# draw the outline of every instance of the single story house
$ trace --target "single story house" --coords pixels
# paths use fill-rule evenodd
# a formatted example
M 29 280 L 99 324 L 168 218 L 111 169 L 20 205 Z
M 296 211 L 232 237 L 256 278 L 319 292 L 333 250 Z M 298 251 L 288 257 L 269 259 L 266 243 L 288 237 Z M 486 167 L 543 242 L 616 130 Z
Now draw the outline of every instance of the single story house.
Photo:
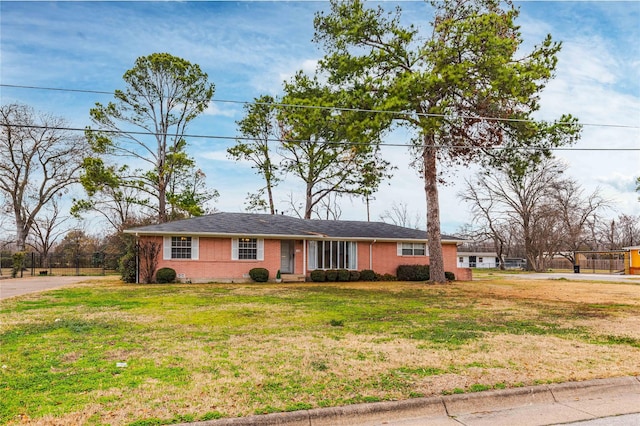
M 395 274 L 398 265 L 415 264 L 429 264 L 429 257 L 426 231 L 407 228 L 380 222 L 301 219 L 284 215 L 218 212 L 213 214 L 187 219 L 129 229 L 125 233 L 134 234 L 140 243 L 153 240 L 162 247 L 158 262 L 158 268 L 167 267 L 174 269 L 180 281 L 199 282 L 241 282 L 250 281 L 249 270 L 256 267 L 267 268 L 271 280 L 280 269 L 284 281 L 296 279 L 304 280 L 309 277 L 310 271 L 318 269 L 340 269 L 359 270 L 370 269 L 380 274 Z M 461 239 L 442 235 L 442 242 L 445 271 L 453 272 L 458 280 L 471 280 L 471 270 L 457 266 L 457 245 L 461 243 Z
M 496 252 L 464 252 L 458 251 L 458 261 L 457 266 L 460 268 L 498 268 L 500 264 L 500 260 Z

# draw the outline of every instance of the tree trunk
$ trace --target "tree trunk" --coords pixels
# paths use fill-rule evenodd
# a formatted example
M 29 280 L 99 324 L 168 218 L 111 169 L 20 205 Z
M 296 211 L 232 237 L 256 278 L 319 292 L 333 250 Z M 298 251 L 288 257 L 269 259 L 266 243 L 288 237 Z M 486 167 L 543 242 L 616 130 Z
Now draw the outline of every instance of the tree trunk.
M 304 219 L 311 219 L 311 216 L 313 207 L 312 202 L 313 202 L 312 197 L 312 188 L 311 184 L 307 183 L 306 195 L 305 208 Z
M 21 213 L 20 208 L 20 204 L 15 204 L 14 213 L 15 213 L 16 231 L 16 243 L 18 252 L 24 252 L 26 249 L 26 241 L 30 227 L 30 224 L 27 224 Z
M 504 245 L 502 241 L 497 238 L 494 238 L 494 247 L 496 251 L 497 256 L 499 260 L 499 270 L 505 271 L 504 270 L 506 269 L 504 259 Z
M 441 241 L 438 190 L 437 186 L 436 151 L 432 134 L 424 137 L 425 147 L 423 153 L 424 184 L 427 204 L 427 230 L 430 265 L 430 281 L 436 283 L 445 283 L 444 262 Z
M 161 181 L 158 190 L 158 219 L 159 223 L 163 223 L 167 222 L 166 203 L 166 185 Z
M 268 200 L 270 212 L 271 216 L 275 214 L 275 208 L 273 199 L 272 186 L 270 179 L 267 179 L 267 188 Z

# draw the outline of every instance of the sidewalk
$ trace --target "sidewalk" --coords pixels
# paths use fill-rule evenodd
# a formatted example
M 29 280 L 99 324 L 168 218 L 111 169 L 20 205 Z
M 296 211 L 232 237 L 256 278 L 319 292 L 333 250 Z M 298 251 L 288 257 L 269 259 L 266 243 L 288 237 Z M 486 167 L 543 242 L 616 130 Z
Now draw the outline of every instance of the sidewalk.
M 438 426 L 478 426 L 482 425 L 503 426 L 536 426 L 561 424 L 640 412 L 640 377 L 626 377 L 537 386 L 454 395 L 338 407 L 226 419 L 194 423 L 189 426 L 266 425 L 293 426 L 374 426 L 384 425 L 399 426 L 433 425 Z M 640 415 L 628 417 L 630 424 L 640 424 Z

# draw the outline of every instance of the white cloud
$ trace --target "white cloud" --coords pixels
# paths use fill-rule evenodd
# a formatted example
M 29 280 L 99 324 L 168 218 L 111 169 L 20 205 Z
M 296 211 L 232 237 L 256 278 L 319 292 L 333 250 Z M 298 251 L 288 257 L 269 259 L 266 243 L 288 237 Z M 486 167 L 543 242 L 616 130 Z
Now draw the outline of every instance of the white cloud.
M 596 176 L 595 179 L 596 181 L 601 183 L 612 187 L 616 190 L 620 192 L 626 192 L 636 194 L 635 190 L 636 186 L 636 180 L 637 176 L 633 175 L 627 175 L 615 172 L 606 176 Z
M 204 115 L 217 116 L 232 118 L 238 117 L 241 113 L 237 108 L 233 107 L 226 107 L 226 104 L 217 104 L 214 97 L 214 101 L 209 103 L 208 107 L 206 109 L 203 113 Z

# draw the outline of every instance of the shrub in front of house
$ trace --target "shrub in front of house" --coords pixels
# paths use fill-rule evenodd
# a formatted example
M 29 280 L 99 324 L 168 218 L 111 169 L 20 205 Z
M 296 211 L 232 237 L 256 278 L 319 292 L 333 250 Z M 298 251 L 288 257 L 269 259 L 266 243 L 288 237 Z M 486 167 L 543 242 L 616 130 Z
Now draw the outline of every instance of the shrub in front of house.
M 376 274 L 373 270 L 367 269 L 360 271 L 360 275 L 359 280 L 362 281 L 375 281 L 376 279 Z
M 351 275 L 349 270 L 345 269 L 338 269 L 337 272 L 337 281 L 345 282 L 350 281 L 350 277 Z
M 455 274 L 452 272 L 445 271 L 445 278 L 449 281 L 455 281 Z
M 326 280 L 326 272 L 323 270 L 318 269 L 316 270 L 311 271 L 310 276 L 311 280 L 314 282 L 325 282 Z
M 378 278 L 379 281 L 397 281 L 397 277 L 391 274 L 389 274 L 387 273 Z
M 326 281 L 330 282 L 334 282 L 337 281 L 338 277 L 338 271 L 333 269 L 331 270 L 327 270 L 326 273 Z
M 118 268 L 121 275 L 121 280 L 126 283 L 136 283 L 136 258 L 135 253 L 131 251 L 127 251 L 119 260 L 118 264 Z
M 249 271 L 249 275 L 253 281 L 258 282 L 267 282 L 269 277 L 269 272 L 266 268 L 262 268 L 258 267 L 259 268 L 253 268 Z
M 398 281 L 428 281 L 430 277 L 429 265 L 401 265 L 397 267 L 396 274 Z
M 176 272 L 174 269 L 170 268 L 160 268 L 156 273 L 156 282 L 162 284 L 167 283 L 171 283 L 175 282 L 176 278 Z
M 360 279 L 360 272 L 358 271 L 352 270 L 354 271 L 350 271 L 350 281 L 359 281 Z

